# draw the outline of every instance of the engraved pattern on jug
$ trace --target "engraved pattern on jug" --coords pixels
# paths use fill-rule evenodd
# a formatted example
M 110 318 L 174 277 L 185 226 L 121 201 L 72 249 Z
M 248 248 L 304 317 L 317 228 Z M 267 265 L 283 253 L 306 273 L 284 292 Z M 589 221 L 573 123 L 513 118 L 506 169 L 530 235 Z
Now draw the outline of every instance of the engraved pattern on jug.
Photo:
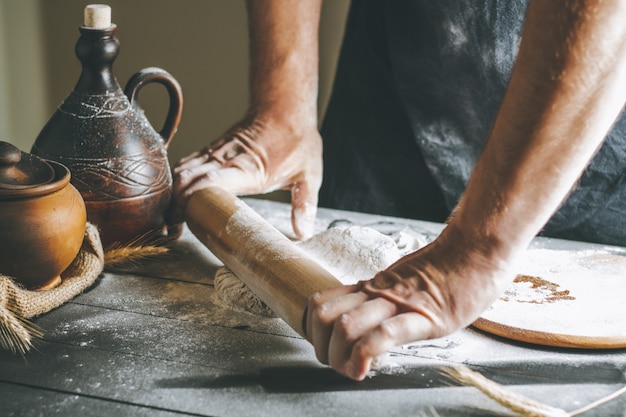
M 73 91 L 64 101 L 59 107 L 59 111 L 74 117 L 84 119 L 96 118 L 119 117 L 123 116 L 130 111 L 131 107 L 130 103 L 122 91 L 114 91 L 96 95 L 80 94 Z
M 60 157 L 60 162 L 68 167 L 72 173 L 72 183 L 88 201 L 103 201 L 144 196 L 160 192 L 169 188 L 172 180 L 167 160 L 162 150 L 157 148 L 150 152 L 113 158 L 76 158 Z

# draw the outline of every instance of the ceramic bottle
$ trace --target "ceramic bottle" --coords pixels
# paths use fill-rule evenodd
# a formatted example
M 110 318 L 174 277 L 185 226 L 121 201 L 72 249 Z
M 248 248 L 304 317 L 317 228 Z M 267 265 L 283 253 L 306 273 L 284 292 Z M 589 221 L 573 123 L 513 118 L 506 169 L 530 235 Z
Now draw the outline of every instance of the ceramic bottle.
M 101 5 L 91 5 L 85 8 L 85 23 L 79 28 L 80 36 L 75 47 L 75 52 L 82 65 L 82 72 L 73 90 L 61 104 L 41 131 L 32 148 L 32 153 L 47 160 L 56 161 L 68 167 L 72 175 L 72 183 L 79 191 L 85 202 L 88 220 L 97 225 L 105 248 L 115 243 L 124 244 L 146 236 L 158 236 L 179 231 L 179 226 L 168 224 L 166 219 L 172 192 L 172 178 L 167 156 L 167 150 L 177 130 L 181 118 L 183 99 L 181 87 L 174 77 L 160 68 L 145 68 L 133 75 L 122 90 L 113 74 L 112 67 L 119 51 L 119 42 L 115 35 L 116 25 L 110 23 L 110 7 Z M 157 132 L 149 122 L 139 104 L 138 97 L 140 91 L 147 83 L 160 83 L 168 90 L 169 109 L 162 129 Z

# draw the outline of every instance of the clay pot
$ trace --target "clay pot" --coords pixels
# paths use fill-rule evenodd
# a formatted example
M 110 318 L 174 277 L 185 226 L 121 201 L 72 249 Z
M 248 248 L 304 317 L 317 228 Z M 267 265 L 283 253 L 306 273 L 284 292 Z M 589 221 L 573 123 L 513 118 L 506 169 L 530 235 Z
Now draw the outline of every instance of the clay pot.
M 81 195 L 70 183 L 70 172 L 66 167 L 56 162 L 46 161 L 26 153 L 5 142 L 0 142 L 0 273 L 13 277 L 27 289 L 46 289 L 56 286 L 61 280 L 60 275 L 72 262 L 80 250 L 83 241 L 86 225 L 86 209 Z

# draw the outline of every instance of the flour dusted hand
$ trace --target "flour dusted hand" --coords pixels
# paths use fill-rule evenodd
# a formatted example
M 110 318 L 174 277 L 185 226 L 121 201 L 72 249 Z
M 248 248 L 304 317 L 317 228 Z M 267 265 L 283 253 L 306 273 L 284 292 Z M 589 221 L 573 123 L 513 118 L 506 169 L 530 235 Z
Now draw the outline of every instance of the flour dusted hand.
M 325 290 L 314 295 L 309 302 L 306 335 L 314 345 L 318 359 L 344 375 L 361 381 L 370 369 L 373 360 L 393 347 L 415 341 L 441 337 L 469 324 L 497 298 L 509 281 L 501 278 L 510 276 L 508 264 L 487 260 L 479 251 L 473 251 L 472 242 L 463 239 L 462 233 L 448 227 L 436 241 L 420 250 L 404 257 L 371 279 L 358 284 Z
M 216 185 L 238 195 L 265 193 L 280 189 L 290 190 L 292 197 L 292 224 L 297 238 L 304 239 L 312 235 L 318 200 L 317 194 L 322 180 L 322 144 L 318 129 L 317 109 L 318 87 L 318 29 L 322 2 L 296 2 L 252 1 L 246 3 L 249 16 L 250 64 L 250 107 L 247 117 L 216 142 L 182 160 L 175 168 L 174 193 L 179 211 L 183 212 L 186 202 L 193 192 L 209 185 Z
M 317 207 L 317 193 L 321 184 L 322 164 L 321 151 L 321 139 L 317 130 L 300 127 L 295 121 L 292 125 L 288 120 L 277 120 L 268 116 L 254 116 L 237 124 L 219 140 L 179 161 L 174 170 L 174 197 L 177 204 L 177 212 L 182 213 L 190 196 L 196 191 L 212 185 L 218 185 L 237 195 L 261 194 L 280 189 L 290 190 L 292 195 L 292 223 L 296 237 L 305 238 L 311 235 Z

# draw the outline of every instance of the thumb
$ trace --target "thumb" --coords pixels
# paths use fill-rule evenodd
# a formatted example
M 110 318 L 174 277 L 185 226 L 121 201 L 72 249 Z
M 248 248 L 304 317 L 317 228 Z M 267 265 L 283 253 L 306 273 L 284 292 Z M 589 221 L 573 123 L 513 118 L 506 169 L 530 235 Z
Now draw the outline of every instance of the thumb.
M 295 234 L 298 239 L 303 240 L 310 238 L 313 234 L 315 221 L 317 210 L 318 198 L 317 191 L 312 191 L 307 183 L 301 182 L 294 185 L 291 190 L 292 220 L 292 225 Z

